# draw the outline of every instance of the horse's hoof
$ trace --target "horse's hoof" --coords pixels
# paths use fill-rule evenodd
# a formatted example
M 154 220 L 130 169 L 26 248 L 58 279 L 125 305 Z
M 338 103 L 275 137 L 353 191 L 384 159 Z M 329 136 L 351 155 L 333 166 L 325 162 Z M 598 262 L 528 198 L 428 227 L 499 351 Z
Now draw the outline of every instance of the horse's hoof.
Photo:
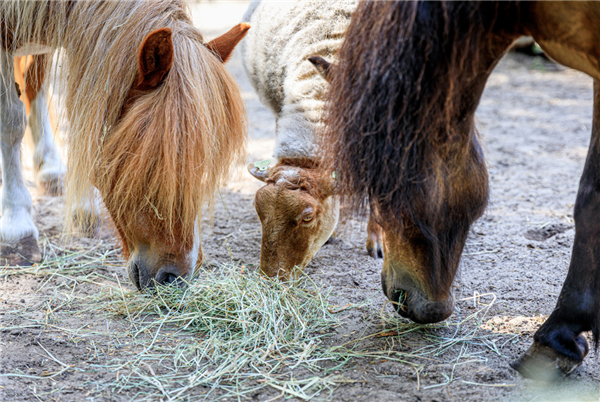
M 96 236 L 100 223 L 100 217 L 97 215 L 89 211 L 85 211 L 74 214 L 73 220 L 75 227 L 83 236 L 92 238 Z
M 336 236 L 335 232 L 334 232 L 325 243 L 327 245 L 334 245 L 338 243 L 340 241 Z
M 20 240 L 17 244 L 10 244 L 0 243 L 0 263 L 13 266 L 30 266 L 41 261 L 42 259 L 41 253 L 36 238 L 32 235 Z
M 553 382 L 569 374 L 577 368 L 583 362 L 573 360 L 568 358 L 549 347 L 541 345 L 537 342 L 533 342 L 535 343 L 518 359 L 510 363 L 511 367 L 517 371 L 524 377 L 540 381 Z M 584 358 L 589 351 L 588 343 L 583 335 L 579 335 L 576 341 L 579 347 L 582 349 Z
M 97 189 L 93 188 L 90 196 L 85 198 L 75 206 L 71 216 L 72 228 L 76 230 L 86 237 L 94 237 L 98 234 L 100 225 L 102 222 L 102 212 L 101 208 L 102 202 L 101 197 Z
M 37 173 L 36 178 L 36 184 L 39 190 L 44 194 L 52 196 L 58 196 L 63 194 L 64 186 L 64 178 L 62 174 L 57 173 L 53 171 L 48 171 L 42 170 Z
M 368 220 L 367 229 L 367 238 L 366 247 L 368 255 L 375 259 L 379 259 L 384 258 L 384 244 L 385 234 L 382 227 L 377 223 L 375 219 L 372 210 Z
M 379 238 L 375 238 L 375 236 L 373 236 L 369 235 L 369 237 L 366 243 L 366 247 L 368 255 L 376 259 L 380 259 L 384 257 L 383 250 L 383 245 Z

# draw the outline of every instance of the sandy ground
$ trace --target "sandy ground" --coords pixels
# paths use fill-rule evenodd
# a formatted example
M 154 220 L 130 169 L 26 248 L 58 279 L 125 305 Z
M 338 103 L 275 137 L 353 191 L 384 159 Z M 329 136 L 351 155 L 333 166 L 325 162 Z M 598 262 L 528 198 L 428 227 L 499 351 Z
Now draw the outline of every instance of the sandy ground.
M 417 373 L 413 367 L 383 359 L 353 359 L 341 374 L 355 382 L 341 385 L 332 394 L 322 395 L 320 399 L 345 400 L 396 400 L 425 401 L 484 400 L 531 401 L 600 400 L 600 365 L 597 354 L 591 351 L 584 364 L 565 380 L 551 386 L 522 379 L 507 365 L 529 347 L 534 330 L 552 310 L 567 272 L 574 235 L 573 205 L 588 146 L 592 114 L 592 80 L 584 74 L 513 53 L 502 60 L 491 77 L 477 113 L 491 181 L 491 202 L 484 216 L 473 225 L 454 287 L 457 304 L 454 322 L 480 310 L 476 320 L 465 322 L 466 332 L 476 329 L 482 340 L 457 344 Z M 364 307 L 348 310 L 344 323 L 327 342 L 338 344 L 354 340 L 358 349 L 394 349 L 407 351 L 426 346 L 429 341 L 421 332 L 409 336 L 400 344 L 391 337 L 358 339 L 381 331 L 381 316 L 390 316 L 392 309 L 380 290 L 381 261 L 369 258 L 364 248 L 366 223 L 352 219 L 341 229 L 341 241 L 324 247 L 304 271 L 321 286 L 333 288 L 332 303 L 340 306 L 364 302 Z M 47 329 L 25 328 L 25 313 L 44 315 L 42 301 L 57 290 L 41 284 L 45 279 L 24 275 L 0 280 L 0 306 L 11 314 L 0 313 L 0 373 L 38 371 L 52 362 L 41 346 L 65 363 L 77 364 L 90 356 L 90 339 L 79 343 Z M 208 261 L 227 262 L 232 258 L 251 266 L 259 263 L 261 226 L 251 203 L 259 182 L 243 172 L 223 192 L 224 205 L 217 202 L 213 226 L 203 230 L 204 250 Z M 116 375 L 100 370 L 83 372 L 69 372 L 44 381 L 25 378 L 0 377 L 0 401 L 60 400 L 65 401 L 102 400 L 132 400 L 132 394 L 90 394 L 91 384 Z M 238 53 L 228 65 L 243 90 L 250 121 L 249 162 L 270 157 L 274 146 L 274 118 L 259 102 L 244 74 Z M 210 39 L 238 22 L 248 3 L 210 3 L 193 7 L 196 21 Z M 39 195 L 34 187 L 29 157 L 24 155 L 27 182 L 34 199 L 34 215 L 42 237 L 56 238 L 62 230 L 62 200 Z M 75 241 L 78 248 L 115 245 L 106 229 L 100 239 L 79 238 Z M 63 324 L 73 326 L 98 325 L 89 314 Z M 252 395 L 253 400 L 267 400 L 280 394 L 274 390 Z M 124 264 L 106 270 L 127 282 Z M 455 327 L 432 329 L 439 336 L 451 336 Z M 84 286 L 82 293 L 92 293 L 98 289 Z M 119 328 L 119 322 L 105 323 Z

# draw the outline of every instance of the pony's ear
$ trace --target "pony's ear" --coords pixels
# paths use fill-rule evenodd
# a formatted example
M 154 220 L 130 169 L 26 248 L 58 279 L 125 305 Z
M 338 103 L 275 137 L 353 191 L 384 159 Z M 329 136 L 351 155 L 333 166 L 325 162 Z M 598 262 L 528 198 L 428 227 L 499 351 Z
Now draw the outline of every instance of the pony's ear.
M 269 176 L 270 174 L 270 169 L 261 166 L 254 163 L 251 163 L 247 165 L 248 172 L 254 177 L 259 180 L 264 182 Z
M 170 28 L 160 28 L 150 33 L 145 39 L 141 47 L 139 54 L 139 72 L 135 87 L 137 90 L 150 90 L 156 88 L 163 80 L 171 68 L 173 61 L 173 55 L 174 53 L 172 39 L 172 32 Z
M 244 37 L 251 26 L 247 23 L 240 23 L 234 27 L 229 31 L 206 44 L 207 48 L 224 62 L 230 57 L 232 52 L 235 47 Z
M 317 56 L 312 56 L 307 59 L 314 65 L 314 66 L 327 82 L 331 82 L 332 78 L 333 78 L 332 73 L 332 64 L 321 57 Z

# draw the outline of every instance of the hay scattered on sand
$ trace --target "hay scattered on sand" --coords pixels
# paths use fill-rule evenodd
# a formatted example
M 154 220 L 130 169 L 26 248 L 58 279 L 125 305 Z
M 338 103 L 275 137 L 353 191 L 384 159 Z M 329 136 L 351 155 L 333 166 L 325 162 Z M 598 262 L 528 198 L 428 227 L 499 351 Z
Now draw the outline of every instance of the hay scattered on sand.
M 104 395 L 108 392 L 131 396 L 135 400 L 155 400 L 184 401 L 194 394 L 196 399 L 214 400 L 224 398 L 246 399 L 266 388 L 276 391 L 280 396 L 310 399 L 317 396 L 327 400 L 341 384 L 355 381 L 351 375 L 352 369 L 388 361 L 410 366 L 415 370 L 417 389 L 436 387 L 463 380 L 454 375 L 456 367 L 468 363 L 486 364 L 485 351 L 491 351 L 501 356 L 503 346 L 517 338 L 516 334 L 494 332 L 488 313 L 495 301 L 495 294 L 484 294 L 461 300 L 455 314 L 443 323 L 431 325 L 417 325 L 374 305 L 370 297 L 358 305 L 332 306 L 329 301 L 331 289 L 322 289 L 303 274 L 298 281 L 285 283 L 264 278 L 255 268 L 233 263 L 200 268 L 185 286 L 158 286 L 152 294 L 138 292 L 121 279 L 125 272 L 123 262 L 113 244 L 98 243 L 96 247 L 84 250 L 74 250 L 59 246 L 45 239 L 46 260 L 32 267 L 0 267 L 0 279 L 22 275 L 33 275 L 41 279 L 37 304 L 28 308 L 16 305 L 2 313 L 6 323 L 0 330 L 38 328 L 57 333 L 89 351 L 89 358 L 78 364 L 63 362 L 41 344 L 42 348 L 57 365 L 56 371 L 35 375 L 23 372 L 3 373 L 3 377 L 54 378 L 66 372 L 104 372 L 103 380 L 88 383 L 91 395 Z M 372 326 L 340 343 L 336 329 L 344 325 L 341 312 L 357 307 L 375 316 L 380 324 L 375 331 Z M 421 374 L 433 365 L 448 365 L 448 372 L 441 383 L 423 382 Z M 81 327 L 86 319 L 92 321 Z

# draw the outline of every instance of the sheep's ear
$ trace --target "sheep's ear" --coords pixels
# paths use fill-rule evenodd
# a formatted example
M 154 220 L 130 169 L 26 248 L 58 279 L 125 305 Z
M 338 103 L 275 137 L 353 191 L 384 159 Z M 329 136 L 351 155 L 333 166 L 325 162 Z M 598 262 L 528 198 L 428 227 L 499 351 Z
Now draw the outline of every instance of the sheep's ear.
M 247 23 L 240 23 L 224 34 L 206 44 L 207 48 L 217 56 L 220 58 L 223 63 L 227 61 L 236 45 L 244 38 L 251 26 Z
M 328 196 L 335 195 L 338 190 L 338 186 L 337 175 L 335 171 L 330 174 L 324 173 L 320 178 L 319 185 L 321 190 L 324 194 Z
M 317 56 L 312 56 L 307 59 L 314 65 L 314 66 L 327 82 L 331 82 L 333 77 L 332 72 L 332 64 L 321 57 Z
M 268 165 L 269 165 L 271 161 L 267 159 L 267 160 L 251 163 L 247 167 L 250 174 L 259 180 L 264 182 L 270 175 L 270 169 L 268 169 Z
M 170 70 L 173 62 L 173 53 L 172 32 L 170 28 L 160 28 L 150 33 L 145 39 L 140 49 L 138 58 L 139 66 L 139 72 L 135 87 L 139 90 L 150 90 L 156 88 L 163 80 Z

